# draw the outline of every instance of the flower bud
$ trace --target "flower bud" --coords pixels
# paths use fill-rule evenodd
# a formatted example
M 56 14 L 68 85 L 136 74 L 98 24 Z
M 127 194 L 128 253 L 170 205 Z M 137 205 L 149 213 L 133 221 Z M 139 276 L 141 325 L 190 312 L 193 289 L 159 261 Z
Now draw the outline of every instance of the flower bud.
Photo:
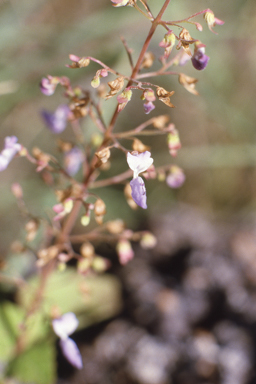
M 174 157 L 177 155 L 177 151 L 181 148 L 181 145 L 178 131 L 174 128 L 173 128 L 171 132 L 168 133 L 167 139 L 169 151 L 170 155 Z
M 127 240 L 123 240 L 125 239 L 118 241 L 116 248 L 117 251 L 120 264 L 124 265 L 134 258 L 134 252 L 131 246 L 131 243 Z
M 164 129 L 165 125 L 168 123 L 169 119 L 170 119 L 168 115 L 162 115 L 155 117 L 153 122 L 153 126 L 156 128 L 161 130 Z
M 119 219 L 111 221 L 110 221 L 106 223 L 106 227 L 109 232 L 109 233 L 114 234 L 119 234 L 123 232 L 125 228 L 125 226 L 123 220 Z
M 67 65 L 67 67 L 72 68 L 78 68 L 87 67 L 90 63 L 90 59 L 89 59 L 85 57 L 79 58 L 81 57 L 75 56 L 77 55 L 70 54 L 69 57 L 72 62 L 72 64 L 71 65 Z
M 97 88 L 100 84 L 100 77 L 98 76 L 94 76 L 93 80 L 91 81 L 91 85 L 93 88 Z
M 140 246 L 144 249 L 151 249 L 155 247 L 157 243 L 157 239 L 156 238 L 153 234 L 149 232 L 144 232 L 142 236 L 140 242 Z
M 80 251 L 81 255 L 85 258 L 89 258 L 89 259 L 93 257 L 95 255 L 95 251 L 93 245 L 91 243 L 87 242 L 85 242 L 85 244 L 84 242 L 80 248 Z
M 11 190 L 16 199 L 22 199 L 23 197 L 23 191 L 21 185 L 18 183 L 13 183 L 11 187 Z
M 79 259 L 78 264 L 77 262 L 77 267 L 78 273 L 82 274 L 86 274 L 89 270 L 91 268 L 92 260 L 87 258 L 82 258 L 84 259 Z
M 164 38 L 159 44 L 159 46 L 165 48 L 164 58 L 168 58 L 171 52 L 173 47 L 175 44 L 175 39 L 176 39 L 175 35 L 171 29 L 167 34 L 165 34 Z
M 127 104 L 131 99 L 132 95 L 132 91 L 131 90 L 127 88 L 121 94 L 117 96 L 117 100 L 119 104 L 118 107 L 118 112 L 122 111 Z
M 96 223 L 97 222 L 100 226 L 103 222 L 103 218 L 106 213 L 106 206 L 103 200 L 101 199 L 97 199 L 94 205 L 94 211 Z
M 99 256 L 95 256 L 92 262 L 92 268 L 93 268 L 95 272 L 99 273 L 103 273 L 104 272 L 109 268 L 110 264 L 109 260 L 105 258 Z
M 217 34 L 212 28 L 217 24 L 219 25 L 223 25 L 224 23 L 225 22 L 221 20 L 216 18 L 213 12 L 209 9 L 208 9 L 204 16 L 205 19 L 207 23 L 209 28 L 213 33 Z
M 26 241 L 28 242 L 32 241 L 35 237 L 37 233 L 39 225 L 39 222 L 37 220 L 33 219 L 27 222 L 25 228 L 27 233 L 26 237 Z
M 166 180 L 167 185 L 172 188 L 178 188 L 182 186 L 185 181 L 185 175 L 182 169 L 179 167 L 175 165 L 174 165 L 170 167 L 170 172 L 167 177 Z
M 149 88 L 145 90 L 144 91 L 142 95 L 141 98 L 143 100 L 151 101 L 152 102 L 156 100 L 155 94 L 153 90 L 151 88 Z

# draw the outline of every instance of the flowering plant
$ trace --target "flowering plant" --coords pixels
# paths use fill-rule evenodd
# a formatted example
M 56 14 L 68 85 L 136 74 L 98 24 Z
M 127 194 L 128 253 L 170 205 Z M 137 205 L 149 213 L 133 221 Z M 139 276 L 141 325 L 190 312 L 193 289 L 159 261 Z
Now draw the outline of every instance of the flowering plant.
M 127 229 L 121 217 L 109 221 L 105 220 L 107 209 L 103 196 L 95 192 L 100 188 L 117 184 L 124 184 L 124 196 L 131 208 L 147 209 L 147 197 L 144 179 L 152 179 L 165 180 L 169 188 L 179 188 L 185 180 L 183 170 L 175 164 L 153 166 L 154 148 L 150 149 L 137 136 L 166 135 L 167 139 L 166 149 L 172 158 L 176 157 L 181 145 L 178 131 L 166 115 L 155 116 L 124 132 L 116 130 L 119 114 L 124 111 L 128 103 L 132 104 L 134 92 L 139 92 L 143 104 L 141 108 L 147 115 L 157 108 L 155 104 L 159 100 L 168 108 L 173 108 L 174 91 L 165 89 L 157 84 L 145 80 L 161 76 L 172 75 L 177 77 L 179 82 L 189 92 L 197 96 L 196 84 L 198 80 L 176 70 L 170 70 L 171 67 L 183 66 L 190 61 L 195 70 L 205 70 L 210 58 L 205 53 L 205 46 L 201 41 L 194 39 L 183 24 L 190 23 L 200 32 L 203 28 L 199 22 L 193 21 L 195 17 L 203 15 L 212 32 L 216 24 L 222 25 L 222 21 L 216 18 L 209 8 L 181 20 L 166 21 L 162 18 L 171 0 L 162 0 L 158 14 L 154 16 L 145 0 L 110 0 L 114 7 L 132 7 L 149 20 L 150 28 L 136 62 L 126 41 L 122 39 L 131 68 L 130 75 L 122 73 L 93 57 L 70 54 L 68 68 L 76 70 L 88 67 L 92 61 L 99 67 L 92 79 L 90 91 L 80 86 L 73 86 L 69 78 L 48 75 L 42 78 L 40 86 L 41 92 L 47 96 L 53 96 L 57 87 L 63 87 L 66 103 L 62 103 L 54 112 L 42 111 L 41 116 L 46 126 L 55 136 L 70 128 L 74 136 L 73 142 L 58 139 L 58 147 L 62 155 L 62 160 L 37 148 L 33 148 L 32 153 L 18 142 L 18 138 L 14 136 L 5 138 L 5 145 L 0 155 L 0 171 L 4 171 L 15 156 L 25 156 L 42 175 L 44 182 L 55 189 L 56 200 L 47 221 L 34 216 L 26 209 L 22 188 L 19 184 L 14 184 L 12 190 L 20 208 L 26 219 L 26 232 L 23 241 L 15 244 L 17 253 L 32 252 L 36 257 L 35 266 L 39 272 L 37 283 L 20 288 L 20 301 L 23 307 L 21 326 L 11 350 L 9 360 L 18 359 L 38 341 L 39 336 L 30 336 L 29 320 L 34 316 L 41 315 L 36 320 L 44 324 L 45 314 L 50 317 L 54 332 L 60 339 L 61 348 L 68 361 L 77 368 L 82 368 L 82 358 L 76 344 L 69 336 L 78 327 L 78 320 L 73 312 L 81 310 L 81 300 L 74 309 L 68 307 L 62 298 L 54 296 L 54 289 L 50 290 L 52 299 L 47 302 L 47 286 L 56 277 L 56 271 L 62 272 L 66 283 L 70 281 L 71 260 L 75 260 L 76 272 L 80 277 L 76 281 L 80 288 L 72 291 L 83 297 L 83 306 L 89 292 L 93 298 L 93 294 L 88 287 L 93 283 L 90 279 L 104 285 L 104 278 L 96 278 L 110 267 L 110 260 L 98 255 L 95 246 L 100 242 L 107 242 L 114 246 L 120 263 L 124 265 L 134 258 L 132 242 L 139 241 L 142 247 L 149 248 L 155 246 L 156 240 L 153 235 L 146 231 L 135 232 Z M 164 29 L 163 38 L 159 45 L 164 51 L 159 58 L 160 68 L 154 71 L 149 71 L 155 60 L 154 55 L 148 50 L 152 37 L 158 27 Z M 116 149 L 121 151 L 124 164 L 127 170 L 104 179 L 104 171 L 115 161 L 113 153 Z M 87 119 L 93 121 L 96 131 L 90 141 L 86 141 L 83 133 L 82 124 Z M 115 98 L 118 103 L 108 124 L 102 111 L 110 98 Z M 121 306 L 112 306 L 104 317 L 98 315 L 97 321 L 117 313 Z M 104 298 L 101 291 L 101 297 L 96 299 L 97 305 L 101 305 Z M 118 289 L 116 283 L 112 281 L 113 289 L 111 296 Z M 33 243 L 37 236 L 41 236 L 40 240 L 34 248 Z M 80 326 L 85 326 L 91 323 L 83 319 Z M 131 146 L 125 147 L 123 140 L 132 142 Z M 50 328 L 42 326 L 46 335 Z M 44 302 L 49 304 L 42 310 Z M 112 77 L 106 84 L 106 77 Z M 33 377 L 32 383 L 38 381 Z

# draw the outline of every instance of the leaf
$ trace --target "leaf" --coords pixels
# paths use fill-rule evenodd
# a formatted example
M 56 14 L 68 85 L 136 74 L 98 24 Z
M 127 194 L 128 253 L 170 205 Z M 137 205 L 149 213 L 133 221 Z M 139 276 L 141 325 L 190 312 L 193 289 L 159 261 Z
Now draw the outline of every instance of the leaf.
M 104 320 L 115 315 L 120 311 L 121 305 L 121 291 L 118 279 L 113 276 L 106 274 L 99 276 L 95 276 L 85 277 L 78 274 L 76 270 L 71 267 L 62 272 L 54 272 L 48 279 L 44 294 L 44 300 L 42 310 L 44 314 L 50 314 L 51 308 L 57 305 L 63 314 L 67 312 L 73 312 L 78 316 L 79 322 L 79 328 L 83 328 L 96 322 Z M 28 282 L 28 286 L 24 286 L 19 293 L 18 300 L 21 306 L 28 307 L 38 286 L 39 282 L 38 277 L 34 277 Z
M 53 342 L 45 341 L 35 345 L 31 348 L 27 350 L 13 360 L 8 368 L 7 376 L 15 377 L 23 383 L 44 384 L 53 384 L 56 380 L 56 364 L 55 347 Z
M 23 320 L 24 311 L 16 305 L 8 302 L 3 302 L 0 307 L 0 333 L 1 337 L 0 346 L 0 362 L 7 362 L 11 357 L 14 347 L 16 339 L 18 333 L 18 329 L 19 323 Z

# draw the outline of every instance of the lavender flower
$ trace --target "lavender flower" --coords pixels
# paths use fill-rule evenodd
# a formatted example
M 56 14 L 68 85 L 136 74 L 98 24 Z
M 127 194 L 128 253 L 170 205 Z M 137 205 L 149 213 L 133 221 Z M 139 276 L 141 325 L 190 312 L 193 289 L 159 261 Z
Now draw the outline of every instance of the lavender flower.
M 195 44 L 195 50 L 193 55 L 191 59 L 193 67 L 198 70 L 204 70 L 207 65 L 210 58 L 205 53 L 205 46 L 202 44 Z
M 81 165 L 84 160 L 84 153 L 77 147 L 73 147 L 70 151 L 66 152 L 64 156 L 64 165 L 65 169 L 70 176 L 71 176 L 75 175 L 78 171 Z
M 182 169 L 179 167 L 175 165 L 174 165 L 170 167 L 170 172 L 167 177 L 166 180 L 167 185 L 172 188 L 178 188 L 182 186 L 185 181 L 185 175 Z
M 136 204 L 140 206 L 141 208 L 146 209 L 147 209 L 147 207 L 146 200 L 147 200 L 145 184 L 142 178 L 140 177 L 138 177 L 131 180 L 130 184 L 132 191 L 131 195 Z
M 139 177 L 139 173 L 146 171 L 152 164 L 153 160 L 149 151 L 142 152 L 144 153 L 133 152 L 133 154 L 129 153 L 127 155 L 127 160 L 129 167 L 134 171 L 133 179 L 130 184 L 132 191 L 131 195 L 136 204 L 145 209 L 147 208 L 146 199 L 147 201 L 145 185 L 143 179 Z
M 155 105 L 150 101 L 147 101 L 147 102 L 143 104 L 144 108 L 144 110 L 145 114 L 149 114 L 151 111 L 155 109 Z
M 20 151 L 22 147 L 19 143 L 17 143 L 18 140 L 16 136 L 9 136 L 11 137 L 6 137 L 5 140 L 4 149 L 1 151 L 0 156 L 0 171 L 2 171 L 6 169 L 10 162 L 16 154 L 16 153 Z
M 63 315 L 62 317 L 52 320 L 53 329 L 55 333 L 60 339 L 60 346 L 63 354 L 70 363 L 75 367 L 79 369 L 83 368 L 82 358 L 78 348 L 75 342 L 71 338 L 67 337 L 74 332 L 78 325 L 78 320 L 74 313 L 70 312 Z
M 42 79 L 40 83 L 40 88 L 41 92 L 45 95 L 50 96 L 53 94 L 54 94 L 56 87 L 58 83 L 59 82 L 57 78 L 53 78 L 52 76 L 48 76 L 48 78 L 42 78 Z
M 42 115 L 43 119 L 47 126 L 53 133 L 58 134 L 60 133 L 66 128 L 68 115 L 69 115 L 70 111 L 69 107 L 66 105 L 60 105 L 56 110 L 54 113 L 49 112 L 44 110 L 43 112 L 42 110 Z

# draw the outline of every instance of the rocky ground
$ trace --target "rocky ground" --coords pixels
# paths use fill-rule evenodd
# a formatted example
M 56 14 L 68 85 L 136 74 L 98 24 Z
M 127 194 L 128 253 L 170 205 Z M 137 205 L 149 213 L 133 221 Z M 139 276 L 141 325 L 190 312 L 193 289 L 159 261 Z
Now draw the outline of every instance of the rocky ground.
M 220 223 L 189 207 L 181 206 L 171 213 L 152 220 L 151 228 L 158 238 L 158 245 L 152 252 L 136 249 L 136 258 L 126 266 L 117 270 L 123 285 L 124 308 L 120 316 L 106 323 L 96 326 L 74 335 L 83 355 L 84 367 L 80 372 L 69 369 L 60 356 L 59 384 L 74 383 L 99 384 L 252 384 L 256 382 L 255 371 L 256 321 L 256 218 L 236 219 L 235 223 Z

